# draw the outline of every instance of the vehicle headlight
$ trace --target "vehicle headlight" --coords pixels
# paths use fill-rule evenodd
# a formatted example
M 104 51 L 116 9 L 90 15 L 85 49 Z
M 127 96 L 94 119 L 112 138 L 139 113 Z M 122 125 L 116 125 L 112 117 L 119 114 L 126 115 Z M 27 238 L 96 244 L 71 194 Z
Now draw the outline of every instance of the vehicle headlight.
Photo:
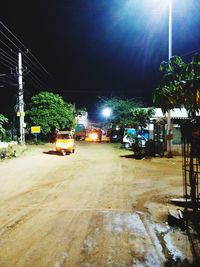
M 56 142 L 56 147 L 61 147 L 62 145 L 62 143 L 60 142 Z
M 92 133 L 91 136 L 92 139 L 97 139 L 98 137 L 99 136 L 95 133 Z

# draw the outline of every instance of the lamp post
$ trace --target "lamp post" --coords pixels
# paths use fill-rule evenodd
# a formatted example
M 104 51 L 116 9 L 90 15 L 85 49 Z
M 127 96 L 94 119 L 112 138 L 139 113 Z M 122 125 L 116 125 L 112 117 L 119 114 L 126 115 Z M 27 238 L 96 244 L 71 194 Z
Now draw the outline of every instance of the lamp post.
M 169 9 L 168 26 L 168 60 L 169 62 L 172 56 L 172 0 L 168 0 L 169 2 Z M 167 155 L 168 157 L 172 157 L 172 148 L 171 131 L 172 126 L 171 123 L 171 112 L 172 111 L 168 110 L 167 115 L 167 133 L 168 137 L 167 142 Z

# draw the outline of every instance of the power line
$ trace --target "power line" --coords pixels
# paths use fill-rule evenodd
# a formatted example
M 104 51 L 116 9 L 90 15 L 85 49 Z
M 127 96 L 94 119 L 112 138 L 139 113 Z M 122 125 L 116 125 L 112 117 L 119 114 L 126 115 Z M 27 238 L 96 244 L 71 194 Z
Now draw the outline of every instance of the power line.
M 27 57 L 29 60 L 29 62 L 30 60 L 32 64 L 37 67 L 37 65 L 33 63 L 29 57 L 27 56 L 25 55 L 27 54 L 24 54 L 26 58 Z M 6 43 L 1 40 L 0 41 L 1 42 L 7 47 L 10 49 L 11 52 L 12 50 L 9 46 L 8 47 Z M 4 50 L 0 48 L 3 52 L 4 51 L 4 53 L 6 53 L 8 56 L 8 54 L 9 53 L 5 52 L 5 50 Z M 29 65 L 31 69 L 32 68 L 35 69 L 30 65 Z M 38 72 L 40 70 L 38 67 Z M 8 38 L 7 38 L 7 39 L 11 40 Z M 24 60 L 23 60 L 24 62 L 26 61 Z M 17 47 L 17 46 L 16 45 L 16 47 Z M 16 59 L 16 61 L 17 61 L 17 60 Z M 27 62 L 27 64 L 28 64 L 28 63 Z
M 1 62 L 1 64 L 10 69 L 11 69 L 11 66 L 10 66 L 3 62 Z
M 12 59 L 6 55 L 4 54 L 0 51 L 0 55 L 1 55 L 7 59 L 8 60 L 12 62 L 14 63 L 12 64 L 17 64 L 17 61 Z
M 33 54 L 34 53 L 31 53 L 28 49 L 16 36 L 16 35 L 11 32 L 5 25 L 1 20 L 0 23 L 13 37 L 24 47 L 26 51 L 30 53 L 30 54 L 40 66 L 43 70 L 44 71 L 49 75 L 49 72 L 44 67 Z
M 6 55 L 13 60 L 15 60 L 17 63 L 17 59 L 12 56 L 7 52 L 1 48 L 0 49 L 1 51 L 0 52 Z
M 12 76 L 10 75 L 6 75 L 7 78 L 11 80 L 16 81 L 17 80 L 16 76 L 15 78 L 13 74 Z
M 6 46 L 11 52 L 12 50 L 6 43 L 1 40 L 0 41 L 0 42 L 4 44 L 4 46 Z
M 33 73 L 30 73 L 27 75 L 31 76 L 36 80 L 43 86 L 41 87 L 48 87 L 47 84 L 46 84 L 42 81 Z
M 101 94 L 102 92 L 103 91 L 97 90 L 91 90 L 93 91 L 89 90 L 79 90 L 81 89 L 75 90 L 77 89 L 73 90 L 69 90 L 61 89 L 61 91 L 63 91 L 65 93 L 75 93 L 73 94 L 79 93 L 86 94 L 84 93 L 97 94 Z
M 36 76 L 32 73 L 30 73 L 27 75 L 27 79 L 29 79 L 29 78 L 34 82 L 36 86 L 42 89 L 46 87 L 48 87 L 44 84 L 43 84 L 42 80 L 41 82 L 37 77 L 33 77 Z
M 9 77 L 6 76 L 5 78 L 3 77 L 4 78 L 0 77 L 0 81 L 6 84 L 16 87 L 18 86 L 18 83 L 13 83 L 16 81 L 11 81 L 10 82 Z
M 182 55 L 180 56 L 182 57 L 187 56 L 200 51 L 200 48 L 193 50 L 189 52 Z
M 9 42 L 13 44 L 19 51 L 21 49 L 7 36 L 4 32 L 0 31 L 1 35 L 2 33 L 4 37 L 8 40 L 9 40 Z
M 15 65 L 7 60 L 8 59 L 3 58 L 0 54 L 0 58 L 5 62 L 11 65 L 8 67 L 14 67 L 12 66 L 16 67 L 16 65 Z M 2 61 L 1 63 L 3 63 Z
M 3 65 L 9 68 L 14 67 L 12 66 L 16 67 L 17 63 L 17 60 L 13 57 L 11 56 L 4 50 L 0 48 L 0 58 L 5 62 L 1 62 Z M 38 67 L 38 70 L 37 70 L 27 62 L 28 61 L 22 60 L 26 63 L 22 65 L 26 68 L 26 65 L 28 65 L 33 71 L 41 76 L 43 76 L 41 72 L 41 70 L 40 72 Z M 41 82 L 36 83 L 40 85 L 40 87 L 49 87 L 46 85 L 44 86 L 44 84 L 37 76 L 37 75 L 32 74 L 36 77 L 34 78 L 40 81 Z M 29 57 L 27 57 L 31 62 L 32 63 L 36 66 Z M 4 44 L 6 45 L 5 42 Z M 11 48 L 10 50 L 12 51 Z M 6 62 L 7 64 L 4 63 Z M 34 79 L 33 77 L 32 79 Z M 43 85 L 41 84 L 43 83 Z
M 8 53 L 4 50 L 1 48 L 0 49 L 0 54 L 1 54 L 6 58 L 17 65 L 17 59 L 16 59 L 13 57 L 8 54 L 10 53 Z M 38 67 L 37 69 L 30 65 L 27 61 L 23 59 L 23 63 L 24 62 L 26 63 L 22 65 L 26 68 L 27 68 L 28 65 L 30 68 L 31 69 L 40 76 L 43 76 L 42 73 Z M 26 57 L 32 62 L 33 65 L 37 67 L 37 65 L 33 63 L 30 59 L 31 58 Z M 25 54 L 24 54 L 25 56 L 27 55 Z
M 22 42 L 7 28 L 9 27 L 6 27 L 4 23 L 1 21 L 0 20 L 0 23 L 12 36 L 26 49 L 24 50 L 28 50 Z
M 39 88 L 43 87 L 38 83 L 30 76 L 28 77 L 27 75 L 27 79 L 29 80 L 29 84 L 30 82 L 36 90 L 39 91 L 40 91 Z
M 3 46 L 0 50 L 0 57 L 2 60 L 1 64 L 9 68 L 10 68 L 17 65 L 18 63 L 17 59 L 13 56 L 8 53 L 7 51 L 13 52 L 16 48 L 19 52 L 21 47 L 22 50 L 26 50 L 26 52 L 20 52 L 24 54 L 23 62 L 23 64 L 22 62 L 24 68 L 28 68 L 30 71 L 27 75 L 25 79 L 32 83 L 34 83 L 37 87 L 42 88 L 49 88 L 49 81 L 48 83 L 44 82 L 44 78 L 47 79 L 46 73 L 50 77 L 52 82 L 53 82 L 53 80 L 50 74 L 38 60 L 28 49 L 16 36 L 17 35 L 13 34 L 11 30 L 10 31 L 6 25 L 1 21 L 0 22 L 0 26 L 2 26 L 3 27 L 0 33 L 2 37 L 0 40 L 0 42 Z
M 40 68 L 38 68 L 38 66 L 34 63 L 32 61 L 25 53 L 24 55 L 32 64 L 33 66 L 34 64 L 35 68 L 30 65 L 24 58 L 23 61 L 24 62 L 31 68 L 36 72 L 40 74 L 42 77 L 42 74 L 40 70 Z

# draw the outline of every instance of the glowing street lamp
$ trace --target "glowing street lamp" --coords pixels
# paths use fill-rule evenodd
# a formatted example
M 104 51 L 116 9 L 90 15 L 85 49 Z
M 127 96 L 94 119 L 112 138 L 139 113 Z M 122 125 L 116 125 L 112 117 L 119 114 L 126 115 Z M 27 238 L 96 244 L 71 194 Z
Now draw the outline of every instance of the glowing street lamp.
M 111 116 L 112 111 L 111 108 L 107 107 L 103 109 L 102 113 L 103 115 L 106 119 Z
M 112 113 L 112 109 L 108 107 L 106 107 L 102 110 L 102 114 L 106 119 L 105 124 L 108 124 L 108 119 L 111 115 Z M 108 128 L 108 125 L 105 127 Z

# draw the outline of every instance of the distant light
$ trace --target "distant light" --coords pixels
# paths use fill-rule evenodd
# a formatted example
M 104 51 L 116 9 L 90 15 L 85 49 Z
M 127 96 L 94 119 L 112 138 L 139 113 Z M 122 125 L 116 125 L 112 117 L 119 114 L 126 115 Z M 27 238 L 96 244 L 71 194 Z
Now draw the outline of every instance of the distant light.
M 110 116 L 112 112 L 111 108 L 107 107 L 108 108 L 104 108 L 102 112 L 103 116 L 107 118 L 110 117 Z

